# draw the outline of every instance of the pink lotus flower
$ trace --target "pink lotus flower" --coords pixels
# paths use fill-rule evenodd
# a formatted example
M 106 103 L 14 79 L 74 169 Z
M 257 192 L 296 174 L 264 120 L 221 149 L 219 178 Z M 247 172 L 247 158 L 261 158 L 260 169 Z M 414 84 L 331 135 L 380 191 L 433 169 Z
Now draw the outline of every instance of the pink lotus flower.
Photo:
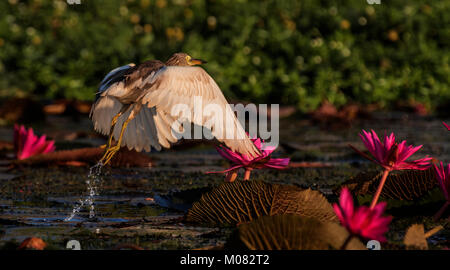
M 271 158 L 270 155 L 275 149 L 275 147 L 269 146 L 263 147 L 262 142 L 260 138 L 255 138 L 251 140 L 260 151 L 261 153 L 258 157 L 253 157 L 234 152 L 228 148 L 224 146 L 220 146 L 216 148 L 219 154 L 226 159 L 230 160 L 232 164 L 230 168 L 226 170 L 218 172 L 206 172 L 209 173 L 227 173 L 227 181 L 233 182 L 237 176 L 237 171 L 241 168 L 245 168 L 245 173 L 244 180 L 249 180 L 250 176 L 250 172 L 254 169 L 268 168 L 279 169 L 284 169 L 288 166 L 290 159 L 288 158 Z
M 407 162 L 407 159 L 422 147 L 422 145 L 415 147 L 411 145 L 406 147 L 406 141 L 403 141 L 399 144 L 395 142 L 395 137 L 392 132 L 389 136 L 385 136 L 383 143 L 382 143 L 373 129 L 370 133 L 363 130 L 363 134 L 359 135 L 364 144 L 373 156 L 372 158 L 352 146 L 351 147 L 357 152 L 366 158 L 380 165 L 387 170 L 391 171 L 394 170 L 403 170 L 412 169 L 423 170 L 427 169 L 431 166 L 430 162 L 433 158 L 429 157 Z
M 383 242 L 387 241 L 384 235 L 389 229 L 388 226 L 392 219 L 392 216 L 382 216 L 386 206 L 384 202 L 378 204 L 372 209 L 365 206 L 361 206 L 355 209 L 352 196 L 347 187 L 341 191 L 339 202 L 339 204 L 333 204 L 333 208 L 341 223 L 349 232 L 351 236 L 349 237 L 360 237 L 366 240 L 376 240 Z
M 450 126 L 448 125 L 444 122 L 442 122 L 444 126 L 448 129 L 449 132 L 450 130 Z
M 435 214 L 434 219 L 436 220 L 440 218 L 450 204 L 450 164 L 447 164 L 447 166 L 444 166 L 442 162 L 440 162 L 440 166 L 438 166 L 434 164 L 435 173 L 437 180 L 446 200 L 446 202 L 440 210 Z
M 450 201 L 450 164 L 447 164 L 447 166 L 444 166 L 442 162 L 440 162 L 440 166 L 434 165 L 436 164 L 433 165 L 435 169 L 436 177 L 438 181 L 440 187 L 445 196 L 446 200 Z
M 363 134 L 359 134 L 361 139 L 373 157 L 371 157 L 360 151 L 351 145 L 350 146 L 358 153 L 369 160 L 381 165 L 385 169 L 379 185 L 372 201 L 370 208 L 373 209 L 377 202 L 390 171 L 395 170 L 402 170 L 411 169 L 424 170 L 430 167 L 432 158 L 428 157 L 408 162 L 407 159 L 422 147 L 422 145 L 415 147 L 411 145 L 406 147 L 406 141 L 403 141 L 399 144 L 395 142 L 395 137 L 392 132 L 389 136 L 385 136 L 383 143 L 382 143 L 373 129 L 370 133 L 363 130 Z
M 20 126 L 16 125 L 14 127 L 14 145 L 17 159 L 25 159 L 35 155 L 52 152 L 55 151 L 54 140 L 46 141 L 46 136 L 44 135 L 40 137 L 34 135 L 33 129 L 29 127 L 28 132 L 23 125 Z

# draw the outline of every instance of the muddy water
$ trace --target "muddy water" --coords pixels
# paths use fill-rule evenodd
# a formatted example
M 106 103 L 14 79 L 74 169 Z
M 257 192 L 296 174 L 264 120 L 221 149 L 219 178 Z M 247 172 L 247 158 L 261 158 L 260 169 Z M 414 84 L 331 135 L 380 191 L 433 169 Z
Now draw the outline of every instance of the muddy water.
M 155 159 L 156 168 L 104 168 L 105 173 L 98 185 L 98 195 L 94 196 L 95 216 L 90 218 L 90 207 L 84 207 L 69 221 L 64 221 L 72 212 L 73 208 L 86 192 L 86 178 L 89 167 L 77 167 L 23 168 L 8 170 L 6 166 L 0 167 L 0 248 L 8 249 L 16 247 L 23 239 L 33 236 L 43 238 L 54 249 L 65 249 L 69 240 L 79 240 L 82 249 L 112 249 L 124 244 L 132 244 L 149 249 L 188 249 L 223 244 L 232 230 L 226 229 L 195 227 L 182 223 L 182 217 L 193 201 L 197 200 L 201 193 L 223 182 L 223 175 L 203 174 L 207 171 L 223 170 L 227 165 L 210 146 L 199 145 L 190 148 L 148 154 Z M 353 153 L 348 147 L 349 142 L 360 149 L 362 145 L 357 135 L 361 128 L 368 130 L 372 128 L 380 134 L 393 131 L 398 138 L 406 138 L 408 143 L 416 145 L 423 144 L 423 148 L 414 157 L 420 157 L 428 154 L 445 161 L 450 161 L 450 134 L 441 124 L 442 119 L 421 117 L 400 113 L 381 114 L 373 114 L 371 119 L 356 121 L 353 126 L 333 129 L 301 119 L 284 119 L 281 123 L 281 141 L 285 147 L 279 147 L 275 155 L 292 158 L 296 162 L 305 161 L 324 162 L 331 166 L 326 168 L 294 168 L 283 171 L 254 171 L 252 179 L 291 184 L 322 190 L 332 201 L 336 199 L 331 190 L 351 176 L 366 168 L 376 168 Z M 104 140 L 93 137 L 89 120 L 83 119 L 77 123 L 58 118 L 49 120 L 53 124 L 37 126 L 38 130 L 55 138 L 60 147 L 71 145 L 100 145 Z M 427 206 L 429 210 L 417 211 L 394 219 L 389 237 L 399 241 L 410 223 L 425 223 L 427 229 L 435 225 L 429 218 L 439 203 Z M 446 245 L 450 238 L 450 232 L 447 228 L 430 240 L 438 246 Z M 68 140 L 64 130 L 82 131 L 92 135 L 86 137 Z M 12 133 L 9 128 L 0 128 L 0 139 L 9 140 Z

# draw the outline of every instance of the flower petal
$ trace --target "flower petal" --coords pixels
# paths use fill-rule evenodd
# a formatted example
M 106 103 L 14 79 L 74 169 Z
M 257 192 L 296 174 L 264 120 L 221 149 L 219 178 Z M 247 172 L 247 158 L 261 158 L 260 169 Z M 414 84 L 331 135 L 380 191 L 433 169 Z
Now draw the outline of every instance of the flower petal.
M 290 158 L 279 158 L 275 159 L 271 158 L 268 162 L 264 164 L 264 166 L 277 169 L 282 169 L 286 168 L 289 164 L 290 160 Z
M 448 129 L 449 132 L 450 130 L 450 126 L 448 125 L 444 122 L 441 123 Z

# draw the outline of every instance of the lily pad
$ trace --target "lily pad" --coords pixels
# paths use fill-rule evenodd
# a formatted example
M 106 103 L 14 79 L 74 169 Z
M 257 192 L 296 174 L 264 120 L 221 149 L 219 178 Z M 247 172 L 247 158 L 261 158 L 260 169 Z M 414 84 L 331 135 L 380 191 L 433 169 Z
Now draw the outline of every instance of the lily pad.
M 388 176 L 380 196 L 386 199 L 404 200 L 411 201 L 416 200 L 428 194 L 431 190 L 437 186 L 437 182 L 434 173 L 432 169 L 425 170 L 408 170 L 397 172 L 391 172 Z M 382 176 L 382 172 L 364 172 L 357 175 L 333 191 L 338 194 L 343 187 L 348 187 L 353 194 L 358 195 L 374 195 Z
M 428 249 L 428 245 L 427 238 L 438 232 L 443 228 L 442 226 L 438 226 L 427 232 L 425 232 L 423 224 L 413 224 L 408 228 L 404 238 L 403 243 L 406 245 L 407 249 L 417 249 L 426 250 Z
M 322 221 L 338 221 L 337 217 L 332 207 L 328 201 L 320 192 L 309 189 L 303 190 L 295 189 L 291 186 L 283 185 L 279 185 L 274 197 L 270 215 L 289 214 L 296 214 L 302 216 L 315 218 Z
M 426 240 L 423 224 L 413 224 L 408 228 L 404 239 L 404 243 L 409 249 L 412 248 L 417 249 L 415 248 L 422 249 L 428 249 L 428 244 Z
M 275 186 L 264 182 L 248 181 L 237 181 L 230 183 L 225 183 L 209 192 L 204 194 L 199 201 L 194 203 L 191 209 L 188 211 L 186 219 L 188 222 L 205 223 L 214 225 L 219 224 L 233 224 L 250 221 L 258 217 L 270 214 L 270 210 L 275 191 Z
M 253 250 L 312 250 L 341 249 L 348 236 L 348 232 L 337 223 L 329 222 L 322 222 L 316 219 L 292 215 L 280 215 L 278 216 L 270 216 L 262 217 L 250 223 L 239 226 L 239 237 L 248 249 Z M 358 239 L 354 238 L 347 244 L 346 249 L 350 249 L 365 250 L 365 247 Z
M 204 194 L 198 202 L 194 203 L 192 208 L 188 212 L 186 218 L 188 222 L 216 225 L 229 225 L 248 222 L 263 216 L 272 216 L 286 214 L 293 214 L 308 217 L 313 217 L 323 221 L 338 221 L 332 207 L 320 192 L 308 189 L 304 190 L 294 186 L 286 185 L 271 184 L 257 181 L 237 181 L 232 183 L 225 183 L 214 189 L 210 192 Z

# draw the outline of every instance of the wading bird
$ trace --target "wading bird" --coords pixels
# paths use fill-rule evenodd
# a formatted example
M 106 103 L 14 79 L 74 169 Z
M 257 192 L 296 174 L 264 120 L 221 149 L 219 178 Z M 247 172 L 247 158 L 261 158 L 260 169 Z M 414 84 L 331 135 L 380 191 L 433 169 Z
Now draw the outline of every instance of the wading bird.
M 174 53 L 166 63 L 156 60 L 150 60 L 138 65 L 130 64 L 116 68 L 107 74 L 100 84 L 90 115 L 96 130 L 105 135 L 109 135 L 105 153 L 100 162 L 104 164 L 108 163 L 121 146 L 126 146 L 130 149 L 150 151 L 152 147 L 159 151 L 163 147 L 168 148 L 179 139 L 173 133 L 173 124 L 177 119 L 172 114 L 172 108 L 178 104 L 185 104 L 191 111 L 195 111 L 193 97 L 201 97 L 201 105 L 204 109 L 207 105 L 214 105 L 220 108 L 224 117 L 223 125 L 216 125 L 207 117 L 188 117 L 181 120 L 210 129 L 211 133 L 218 141 L 223 143 L 234 151 L 252 156 L 257 156 L 259 152 L 247 135 L 235 115 L 217 84 L 205 70 L 197 66 L 206 62 L 199 59 L 194 59 L 186 53 Z M 232 137 L 222 135 L 232 129 Z M 113 138 L 117 141 L 117 145 L 112 145 Z

